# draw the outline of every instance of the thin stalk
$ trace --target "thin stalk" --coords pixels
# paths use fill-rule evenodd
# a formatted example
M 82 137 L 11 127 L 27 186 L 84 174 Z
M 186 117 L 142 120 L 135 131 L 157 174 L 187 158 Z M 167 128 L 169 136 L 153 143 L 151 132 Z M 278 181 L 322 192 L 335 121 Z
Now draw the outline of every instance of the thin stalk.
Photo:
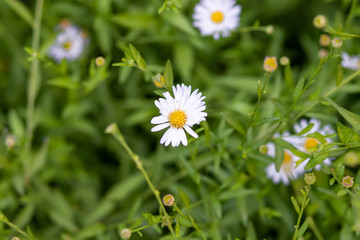
M 27 136 L 25 145 L 25 149 L 27 153 L 31 153 L 31 145 L 33 137 L 33 133 L 34 123 L 33 124 L 34 117 L 34 109 L 36 97 L 38 92 L 38 88 L 40 84 L 39 73 L 39 59 L 35 56 L 31 63 L 30 74 L 28 86 L 27 100 L 26 125 L 26 134 Z M 35 19 L 33 28 L 32 47 L 35 53 L 39 52 L 40 38 L 41 25 L 43 6 L 44 0 L 37 0 L 35 8 Z
M 295 231 L 294 235 L 293 240 L 296 240 L 297 238 L 297 234 L 300 226 L 300 222 L 305 208 L 305 206 L 308 196 L 310 188 L 310 185 L 308 185 L 304 188 L 306 189 L 306 193 L 303 197 L 302 203 L 299 215 L 297 221 L 297 223 L 295 227 Z
M 160 208 L 163 213 L 165 218 L 165 222 L 169 229 L 174 239 L 176 239 L 176 235 L 172 226 L 170 217 L 167 212 L 164 206 L 160 197 L 160 192 L 155 188 L 148 175 L 146 171 L 143 167 L 143 164 L 140 159 L 139 156 L 134 153 L 133 152 L 126 142 L 124 138 L 116 124 L 113 123 L 106 128 L 105 133 L 112 134 L 115 139 L 123 146 L 129 155 L 143 175 L 153 193 L 159 204 Z
M 27 233 L 22 230 L 16 225 L 8 220 L 1 212 L 0 214 L 0 221 L 4 223 L 9 226 L 9 227 L 13 229 L 24 236 L 30 239 L 32 239 Z

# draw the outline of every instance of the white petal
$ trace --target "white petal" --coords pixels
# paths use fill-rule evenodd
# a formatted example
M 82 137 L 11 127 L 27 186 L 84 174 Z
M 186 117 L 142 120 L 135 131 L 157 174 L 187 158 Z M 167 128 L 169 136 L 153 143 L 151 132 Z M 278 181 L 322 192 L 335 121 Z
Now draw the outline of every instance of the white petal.
M 161 115 L 153 118 L 152 117 L 151 123 L 154 124 L 158 124 L 168 122 L 168 118 L 164 117 L 166 116 Z
M 168 123 L 162 123 L 164 124 L 160 124 L 156 126 L 151 129 L 152 132 L 156 132 L 161 130 L 165 128 L 170 126 L 170 124 Z
M 160 142 L 162 144 L 163 144 L 167 141 L 170 131 L 171 133 L 171 128 L 169 128 L 164 134 L 161 139 Z
M 198 137 L 197 133 L 192 130 L 189 126 L 185 125 L 184 127 L 185 129 L 192 137 L 197 138 L 198 138 Z

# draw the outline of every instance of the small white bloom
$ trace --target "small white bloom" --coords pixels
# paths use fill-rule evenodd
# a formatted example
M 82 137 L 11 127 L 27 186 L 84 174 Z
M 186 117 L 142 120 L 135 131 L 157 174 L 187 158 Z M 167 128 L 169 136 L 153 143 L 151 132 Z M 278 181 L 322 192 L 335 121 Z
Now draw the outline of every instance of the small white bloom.
M 201 35 L 206 36 L 213 35 L 214 39 L 219 39 L 220 35 L 226 37 L 230 35 L 230 32 L 239 26 L 239 22 L 241 10 L 241 6 L 237 5 L 235 0 L 200 0 L 200 3 L 197 4 L 194 9 L 193 19 L 194 19 L 193 25 L 200 30 Z
M 353 69 L 351 70 L 356 70 L 360 69 L 360 55 L 351 56 L 345 52 L 342 52 L 341 55 L 342 59 L 341 66 L 344 68 Z
M 178 85 L 173 87 L 174 99 L 168 91 L 163 94 L 165 98 L 161 98 L 155 101 L 155 105 L 159 108 L 161 115 L 153 118 L 150 123 L 158 125 L 151 129 L 152 133 L 163 129 L 169 127 L 159 142 L 167 147 L 170 143 L 174 147 L 179 146 L 180 142 L 185 146 L 187 145 L 187 140 L 184 128 L 193 138 L 198 138 L 198 135 L 191 128 L 192 126 L 206 120 L 207 113 L 203 112 L 206 108 L 204 100 L 205 98 L 197 89 L 191 93 L 191 86 L 187 87 L 183 83 L 180 87 L 179 83 Z
M 88 42 L 88 38 L 87 38 L 82 30 L 77 27 L 73 25 L 69 25 L 69 26 L 58 28 L 62 30 L 57 36 L 53 45 L 49 49 L 48 53 L 50 57 L 52 57 L 55 61 L 59 63 L 65 58 L 68 60 L 75 60 L 81 56 Z
M 294 129 L 296 133 L 300 133 L 301 131 L 302 130 L 310 124 L 313 123 L 314 125 L 312 128 L 306 135 L 317 132 L 325 136 L 328 135 L 335 133 L 333 129 L 328 125 L 322 127 L 320 121 L 316 119 L 310 119 L 309 123 L 307 120 L 303 119 L 297 124 L 294 124 Z M 316 138 L 308 137 L 303 137 L 293 136 L 286 140 L 292 139 L 290 140 L 292 141 L 294 146 L 296 146 L 299 150 L 304 152 L 309 153 L 313 152 L 315 147 L 317 147 L 320 143 Z M 323 161 L 324 164 L 329 165 L 331 164 L 331 160 L 328 158 Z M 321 169 L 321 164 L 315 166 L 316 171 Z M 332 142 L 332 138 L 326 138 L 327 142 Z M 309 160 L 309 159 L 303 162 L 306 164 Z
M 279 172 L 276 171 L 274 162 L 272 163 L 265 169 L 267 177 L 272 179 L 274 183 L 279 184 L 277 183 L 282 182 L 286 185 L 290 184 L 290 180 L 294 180 L 300 176 L 304 173 L 304 164 L 302 163 L 297 167 L 295 168 L 296 164 L 295 162 L 300 159 L 298 157 L 293 154 L 288 150 L 284 150 L 284 159 L 281 167 Z M 275 144 L 273 143 L 268 143 L 267 146 L 268 150 L 267 154 L 271 157 L 275 157 Z

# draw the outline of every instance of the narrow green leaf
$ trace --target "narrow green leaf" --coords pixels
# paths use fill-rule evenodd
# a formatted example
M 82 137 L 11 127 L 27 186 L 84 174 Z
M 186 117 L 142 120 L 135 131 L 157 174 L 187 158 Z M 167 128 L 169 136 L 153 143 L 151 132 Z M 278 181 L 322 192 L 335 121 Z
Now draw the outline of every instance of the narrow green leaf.
M 33 23 L 34 21 L 30 11 L 29 10 L 23 2 L 18 0 L 4 0 L 5 3 L 15 12 L 27 23 L 32 27 L 34 23 Z
M 64 77 L 66 78 L 54 78 L 47 81 L 47 85 L 48 84 L 52 86 L 63 88 L 70 89 L 75 89 L 79 88 L 79 83 L 72 80 L 73 79 L 68 78 Z
M 297 213 L 299 214 L 300 210 L 300 208 L 296 199 L 294 198 L 296 197 L 291 196 L 291 200 L 294 207 Z
M 344 174 L 345 168 L 346 167 L 342 164 L 339 164 L 335 167 L 334 172 L 335 170 L 335 175 L 340 179 L 342 179 Z
M 236 131 L 242 135 L 245 135 L 245 131 L 244 128 L 239 121 L 236 120 L 228 115 L 224 113 L 220 113 L 220 114 L 226 121 L 229 125 L 233 127 Z
M 129 47 L 134 60 L 135 60 L 137 64 L 140 62 L 140 56 L 141 58 L 140 53 L 132 44 L 129 44 Z
M 284 158 L 284 149 L 278 145 L 276 143 L 275 148 L 275 168 L 277 172 L 279 172 L 283 162 Z
M 337 86 L 342 82 L 343 76 L 343 67 L 339 64 L 337 65 L 336 74 L 336 86 Z
M 335 125 L 337 126 L 337 130 L 340 141 L 345 144 L 354 143 L 360 143 L 360 137 L 355 131 L 350 128 L 345 126 L 339 122 Z
M 342 189 L 337 192 L 337 196 L 340 197 L 345 196 L 347 193 L 348 192 L 344 189 Z
M 291 149 L 296 148 L 293 145 L 286 141 L 281 138 L 277 138 L 273 139 L 274 143 L 279 146 L 285 149 Z
M 358 130 L 360 130 L 360 116 L 346 109 L 341 107 L 331 100 L 332 99 L 327 98 L 326 100 L 339 112 L 339 114 L 343 116 L 352 126 Z
M 305 82 L 305 77 L 304 77 L 300 78 L 300 79 L 295 87 L 293 95 L 293 101 L 296 102 L 300 97 L 302 93 Z
M 150 213 L 144 212 L 143 211 L 142 215 L 145 219 L 150 225 L 156 224 L 162 222 L 162 216 L 155 216 Z
M 169 89 L 171 89 L 173 85 L 173 73 L 172 69 L 171 62 L 169 59 L 166 64 L 164 74 L 164 78 L 165 86 Z
M 177 219 L 180 225 L 187 227 L 192 227 L 192 224 L 188 217 L 189 216 L 179 216 Z
M 300 158 L 306 158 L 306 159 L 310 157 L 310 155 L 295 148 L 291 148 L 293 149 L 289 149 L 294 155 Z
M 191 203 L 191 201 L 187 193 L 180 188 L 178 188 L 178 192 L 182 201 L 183 204 L 187 207 L 189 207 Z
M 276 98 L 271 98 L 271 100 L 275 107 L 279 110 L 282 115 L 285 115 L 287 111 L 287 107 L 280 99 Z
M 321 153 L 319 154 L 314 154 L 306 165 L 305 168 L 305 170 L 309 170 L 316 166 L 317 165 L 322 163 L 329 155 L 329 153 Z
M 296 239 L 298 239 L 302 237 L 307 229 L 309 225 L 311 220 L 310 217 L 307 217 L 305 221 L 299 229 L 299 230 L 297 234 Z
M 300 131 L 297 135 L 303 135 L 307 133 L 313 128 L 314 124 L 315 123 L 310 123 L 310 124 Z
M 329 181 L 329 183 L 331 186 L 335 183 L 336 179 L 335 178 L 331 178 Z
M 11 131 L 19 140 L 22 139 L 25 133 L 25 127 L 23 121 L 18 114 L 14 109 L 11 109 L 8 115 L 8 119 Z

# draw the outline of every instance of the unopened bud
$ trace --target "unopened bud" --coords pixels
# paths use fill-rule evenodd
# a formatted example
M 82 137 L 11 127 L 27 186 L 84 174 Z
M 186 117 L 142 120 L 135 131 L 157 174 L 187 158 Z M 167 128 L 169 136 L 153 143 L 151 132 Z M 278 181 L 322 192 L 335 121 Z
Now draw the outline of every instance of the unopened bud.
M 348 176 L 344 177 L 342 179 L 342 185 L 347 188 L 351 188 L 353 186 L 354 182 L 353 178 L 354 179 L 355 178 Z
M 127 228 L 126 228 L 122 230 L 121 233 L 121 238 L 124 239 L 130 239 L 131 235 L 131 230 Z
M 281 65 L 284 66 L 288 65 L 290 62 L 289 58 L 286 56 L 284 56 L 279 59 L 281 60 L 279 60 Z
M 328 50 L 324 49 L 320 49 L 318 53 L 319 58 L 326 58 L 328 56 L 329 52 Z
M 304 179 L 307 184 L 310 185 L 314 184 L 316 180 L 316 175 L 315 177 L 314 173 L 307 173 L 306 175 L 305 173 Z
M 319 40 L 319 42 L 321 46 L 326 47 L 330 45 L 331 41 L 331 37 L 329 35 L 325 34 L 321 34 Z
M 155 86 L 159 88 L 162 88 L 165 84 L 163 75 L 159 74 L 158 74 L 153 78 L 154 84 Z
M 340 38 L 334 38 L 332 41 L 332 46 L 335 48 L 340 48 L 341 47 L 343 42 L 342 41 Z
M 11 240 L 20 240 L 20 238 L 18 237 L 12 237 Z
M 267 145 L 261 145 L 259 148 L 260 153 L 265 154 L 267 154 L 269 149 L 268 149 Z
M 163 197 L 163 202 L 165 206 L 172 206 L 174 204 L 175 200 L 175 199 L 172 194 L 168 194 Z
M 359 163 L 359 154 L 357 154 L 357 153 L 353 151 L 350 151 L 346 153 L 344 157 L 344 162 L 347 166 L 352 167 L 356 167 Z
M 273 35 L 274 29 L 273 25 L 268 25 L 270 26 L 267 26 L 265 30 L 267 34 L 271 35 L 272 33 Z
M 10 134 L 6 136 L 5 139 L 5 145 L 9 148 L 13 148 L 15 145 L 17 141 L 16 137 L 13 135 Z
M 101 57 L 97 57 L 95 60 L 96 67 L 97 65 L 99 67 L 104 65 L 105 63 L 105 59 L 104 58 L 100 56 Z
M 266 56 L 264 60 L 263 67 L 265 71 L 270 72 L 274 72 L 277 68 L 277 61 L 276 57 L 272 57 Z
M 313 20 L 313 24 L 315 27 L 320 29 L 323 28 L 327 25 L 327 20 L 325 16 L 323 15 L 317 15 Z

